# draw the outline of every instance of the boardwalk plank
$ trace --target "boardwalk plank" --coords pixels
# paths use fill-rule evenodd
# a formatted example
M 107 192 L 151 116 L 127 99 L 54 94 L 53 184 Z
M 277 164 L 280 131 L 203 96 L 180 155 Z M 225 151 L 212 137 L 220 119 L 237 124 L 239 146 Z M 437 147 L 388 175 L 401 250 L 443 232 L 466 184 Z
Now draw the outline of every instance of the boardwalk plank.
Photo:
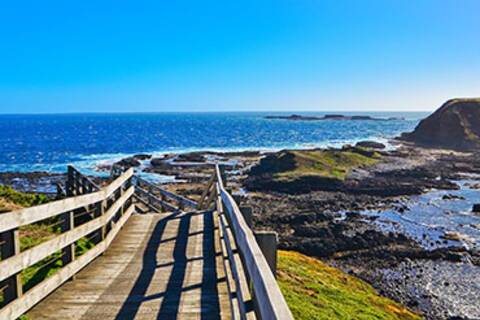
M 28 312 L 29 319 L 103 319 L 229 319 L 229 298 L 226 286 L 218 235 L 214 213 L 195 213 L 133 215 L 107 251 L 78 274 L 75 280 L 65 284 Z

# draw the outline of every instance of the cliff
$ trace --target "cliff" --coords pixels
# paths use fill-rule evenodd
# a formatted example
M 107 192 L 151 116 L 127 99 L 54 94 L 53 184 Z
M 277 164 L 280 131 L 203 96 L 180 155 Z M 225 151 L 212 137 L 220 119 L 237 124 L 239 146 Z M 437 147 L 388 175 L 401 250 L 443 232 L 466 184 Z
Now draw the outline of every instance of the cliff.
M 399 138 L 402 140 L 410 141 L 420 145 L 432 147 L 445 148 L 463 151 L 470 151 L 480 148 L 480 98 L 474 99 L 452 99 L 443 104 L 440 108 L 427 118 L 421 121 L 414 131 L 410 133 L 405 133 Z

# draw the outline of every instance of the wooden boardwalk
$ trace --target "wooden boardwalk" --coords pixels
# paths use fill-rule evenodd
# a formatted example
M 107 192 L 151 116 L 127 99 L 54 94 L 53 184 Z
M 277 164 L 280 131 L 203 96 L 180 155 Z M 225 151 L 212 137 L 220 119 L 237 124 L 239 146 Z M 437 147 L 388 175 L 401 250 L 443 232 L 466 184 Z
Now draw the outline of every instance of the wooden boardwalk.
M 215 212 L 207 211 L 203 212 L 134 215 L 129 219 L 108 250 L 75 276 L 75 280 L 66 283 L 28 312 L 29 319 L 96 319 L 100 320 L 119 319 L 229 319 L 231 314 L 229 296 L 225 279 L 218 228 L 218 218 Z
M 241 209 L 224 185 L 225 176 L 217 164 L 215 170 L 198 202 L 172 193 L 135 176 L 132 168 L 117 172 L 113 169 L 111 183 L 101 189 L 73 168 L 69 168 L 68 178 L 64 192 L 58 192 L 66 198 L 33 207 L 0 214 L 0 319 L 13 320 L 24 314 L 31 319 L 92 319 L 96 320 L 119 319 L 232 319 L 294 320 L 275 278 L 277 233 L 252 231 L 252 210 Z M 21 250 L 19 228 L 34 224 L 53 223 L 61 229 L 54 237 L 26 250 Z M 22 283 L 22 272 L 33 266 L 43 268 L 59 261 L 62 267 L 27 290 Z M 79 256 L 75 254 L 81 239 L 89 239 L 95 246 Z M 175 213 L 159 213 L 167 210 Z

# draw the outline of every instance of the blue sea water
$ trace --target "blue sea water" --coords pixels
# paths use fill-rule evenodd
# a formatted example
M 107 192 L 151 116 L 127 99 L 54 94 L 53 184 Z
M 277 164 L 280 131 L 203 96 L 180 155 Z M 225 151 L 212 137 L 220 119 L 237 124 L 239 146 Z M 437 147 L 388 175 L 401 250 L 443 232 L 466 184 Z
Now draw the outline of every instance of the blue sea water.
M 286 148 L 303 148 L 329 146 L 337 146 L 366 139 L 372 139 L 385 141 L 406 131 L 411 131 L 426 113 L 365 113 L 359 112 L 342 114 L 369 115 L 376 117 L 404 117 L 406 120 L 384 121 L 295 121 L 265 119 L 265 115 L 288 115 L 288 113 L 136 113 L 126 114 L 66 114 L 44 115 L 0 115 L 0 171 L 32 171 L 43 170 L 53 172 L 64 172 L 67 164 L 73 164 L 84 169 L 91 169 L 101 161 L 110 161 L 137 153 L 152 153 L 156 154 L 202 150 L 230 151 L 235 150 L 266 150 Z M 306 115 L 322 115 L 325 113 L 300 113 Z

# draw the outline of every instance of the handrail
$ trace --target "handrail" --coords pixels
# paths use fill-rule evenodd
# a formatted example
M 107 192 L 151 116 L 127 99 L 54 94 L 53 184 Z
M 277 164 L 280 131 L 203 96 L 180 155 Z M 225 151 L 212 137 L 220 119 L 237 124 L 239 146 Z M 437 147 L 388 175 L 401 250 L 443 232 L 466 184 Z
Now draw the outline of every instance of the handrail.
M 179 209 L 162 200 L 157 197 L 151 193 L 144 189 L 138 186 L 136 186 L 135 190 L 156 202 L 160 203 L 161 206 L 167 210 L 171 211 L 175 211 Z M 139 199 L 141 199 L 140 196 Z
M 96 203 L 108 198 L 122 185 L 133 176 L 133 169 L 129 169 L 121 176 L 116 179 L 107 187 L 96 192 L 51 202 L 41 205 L 33 207 L 21 209 L 1 214 L 0 217 L 0 232 L 14 229 L 24 225 L 30 224 L 52 217 L 56 216 L 67 211 L 70 211 Z
M 253 296 L 256 301 L 256 305 L 261 319 L 277 319 L 294 320 L 291 312 L 283 296 L 272 272 L 255 238 L 254 234 L 247 224 L 238 206 L 232 196 L 225 190 L 219 166 L 217 164 L 215 168 L 216 181 L 220 199 L 223 205 L 223 213 L 227 215 L 230 226 L 237 249 L 240 253 L 243 259 L 243 268 L 248 273 L 248 277 L 252 282 Z M 246 317 L 243 314 L 242 318 Z
M 96 230 L 97 230 L 110 221 L 120 208 L 134 193 L 134 187 L 132 186 L 127 190 L 117 202 L 103 215 L 77 227 L 76 228 L 61 234 L 56 237 L 31 248 L 7 259 L 0 261 L 0 281 L 1 281 L 30 266 L 38 262 L 59 250 L 61 250 L 66 245 L 74 242 Z
M 157 208 L 148 202 L 148 200 L 146 200 L 141 197 L 137 194 L 135 192 L 134 197 L 134 199 L 146 206 L 146 207 L 154 212 L 157 212 L 158 210 L 158 208 Z M 139 213 L 146 213 L 142 209 L 137 207 Z M 136 191 L 138 191 L 136 187 L 135 190 Z
M 47 204 L 15 211 L 0 215 L 0 234 L 7 240 L 6 251 L 2 246 L 2 259 L 0 263 L 0 283 L 6 284 L 10 290 L 6 297 L 4 292 L 5 305 L 0 309 L 0 319 L 15 319 L 27 311 L 78 272 L 95 258 L 106 250 L 124 224 L 134 212 L 134 206 L 132 200 L 135 189 L 131 182 L 134 170 L 128 170 L 105 188 L 96 192 L 53 202 Z M 18 227 L 61 215 L 61 228 L 62 232 L 51 239 L 20 253 Z M 20 272 L 31 266 L 39 263 L 61 250 L 62 267 L 51 276 L 45 279 L 23 294 Z M 77 240 L 94 235 L 95 246 L 77 258 L 75 254 L 75 246 Z M 91 220 L 81 221 L 76 218 L 93 211 Z
M 189 207 L 195 209 L 199 206 L 198 205 L 197 202 L 187 198 L 168 191 L 144 179 L 137 176 L 136 175 L 136 180 L 142 184 L 146 185 L 150 188 L 157 190 L 161 195 L 167 198 L 169 198 L 175 201 L 182 206 Z
M 94 192 L 100 190 L 101 188 L 87 176 L 83 174 L 73 166 L 69 165 L 67 169 L 66 196 L 74 196 Z

